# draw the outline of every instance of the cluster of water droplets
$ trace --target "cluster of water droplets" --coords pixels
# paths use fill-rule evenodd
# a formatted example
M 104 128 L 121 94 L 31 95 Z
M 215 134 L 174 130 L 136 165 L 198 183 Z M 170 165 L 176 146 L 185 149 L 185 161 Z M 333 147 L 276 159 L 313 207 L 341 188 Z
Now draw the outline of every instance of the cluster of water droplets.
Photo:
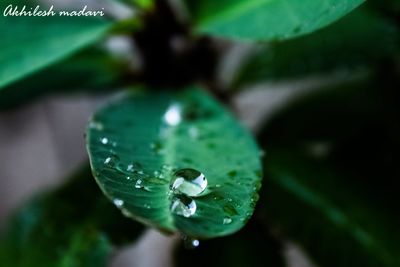
M 185 169 L 181 169 L 175 172 L 171 181 L 170 186 L 171 210 L 173 213 L 188 218 L 195 214 L 197 207 L 194 197 L 200 196 L 206 189 L 208 184 L 207 179 L 204 174 L 194 169 L 187 168 Z

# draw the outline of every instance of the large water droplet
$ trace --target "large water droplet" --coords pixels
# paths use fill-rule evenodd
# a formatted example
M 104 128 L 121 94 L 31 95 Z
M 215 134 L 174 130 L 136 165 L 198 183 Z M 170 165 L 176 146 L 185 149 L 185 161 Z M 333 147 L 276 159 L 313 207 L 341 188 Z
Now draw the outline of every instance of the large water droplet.
M 172 212 L 178 215 L 188 218 L 195 214 L 197 207 L 196 202 L 192 199 L 186 196 L 181 195 L 177 195 L 172 199 L 171 212 Z
M 171 189 L 175 192 L 184 194 L 188 196 L 197 196 L 203 192 L 206 189 L 208 182 L 204 174 L 196 170 L 192 169 L 181 169 L 174 173 L 174 178 L 171 183 Z

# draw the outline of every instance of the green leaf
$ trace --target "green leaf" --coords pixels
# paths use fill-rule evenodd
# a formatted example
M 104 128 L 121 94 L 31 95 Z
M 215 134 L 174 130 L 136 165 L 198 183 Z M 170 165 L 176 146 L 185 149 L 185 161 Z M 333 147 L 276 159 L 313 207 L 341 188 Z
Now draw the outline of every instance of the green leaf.
M 0 89 L 45 67 L 69 56 L 78 50 L 95 42 L 105 35 L 111 24 L 105 21 L 86 17 L 76 17 L 72 18 L 62 17 L 16 17 L 2 16 L 0 19 L 0 34 L 2 38 L 0 45 L 0 65 L 2 66 L 0 72 Z
M 373 68 L 398 53 L 399 33 L 394 24 L 387 20 L 363 9 L 360 9 L 327 28 L 307 36 L 284 42 L 278 42 L 260 46 L 257 50 L 240 69 L 233 86 L 237 87 L 268 80 L 275 80 L 301 77 L 305 75 L 315 75 L 332 72 L 345 71 L 351 72 Z
M 197 32 L 230 38 L 248 40 L 265 40 L 286 39 L 312 32 L 333 22 L 346 14 L 365 1 L 363 0 L 258 0 L 221 0 L 217 1 L 211 0 L 185 0 Z
M 114 89 L 119 86 L 123 86 L 128 76 L 128 69 L 127 64 L 116 60 L 109 55 L 99 49 L 90 48 L 82 51 L 72 57 L 44 69 L 17 82 L 11 84 L 0 91 L 0 110 L 9 109 L 49 94 L 70 93 L 84 92 L 87 93 L 97 93 Z
M 93 182 L 89 167 L 85 167 L 78 173 L 62 188 L 37 197 L 22 207 L 15 215 L 7 228 L 4 237 L 0 242 L 0 261 L 4 266 L 25 267 L 45 266 L 80 267 L 96 267 L 107 266 L 109 256 L 114 245 L 120 245 L 133 241 L 141 232 L 142 226 L 122 216 L 116 208 L 108 202 L 98 190 Z
M 257 192 L 260 185 L 261 171 L 258 149 L 253 139 L 238 123 L 231 115 L 208 95 L 199 90 L 189 89 L 179 93 L 153 93 L 148 95 L 128 94 L 120 100 L 98 111 L 91 120 L 87 130 L 87 146 L 94 175 L 103 192 L 120 207 L 124 213 L 142 222 L 166 231 L 179 231 L 189 236 L 201 238 L 208 238 L 230 234 L 239 230 L 251 215 L 258 197 Z
M 183 245 L 176 248 L 175 255 L 176 267 L 184 266 L 203 267 L 201 266 L 214 267 L 228 266 L 233 267 L 262 267 L 266 266 L 281 267 L 286 266 L 282 251 L 282 246 L 264 227 L 258 223 L 251 220 L 242 231 L 228 237 L 202 241 L 199 244 L 195 249 L 190 249 L 190 240 L 186 240 L 188 248 Z
M 398 255 L 400 233 L 397 227 L 400 221 L 398 213 L 388 213 L 386 207 L 377 205 L 374 199 L 380 199 L 365 193 L 365 184 L 359 179 L 354 179 L 353 173 L 339 172 L 327 164 L 320 161 L 311 159 L 292 150 L 270 149 L 266 161 L 266 175 L 269 179 L 265 197 L 266 215 L 284 235 L 302 245 L 320 266 L 371 266 L 394 267 L 400 265 L 400 259 Z

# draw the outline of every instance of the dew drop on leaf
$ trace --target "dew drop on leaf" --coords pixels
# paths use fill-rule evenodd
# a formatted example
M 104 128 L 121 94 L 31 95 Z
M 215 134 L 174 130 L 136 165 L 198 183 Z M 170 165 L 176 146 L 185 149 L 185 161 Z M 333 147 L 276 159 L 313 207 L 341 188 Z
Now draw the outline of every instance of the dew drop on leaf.
M 196 202 L 192 199 L 186 196 L 182 195 L 175 195 L 172 201 L 171 209 L 171 213 L 172 212 L 178 215 L 188 218 L 195 214 L 197 207 Z
M 109 167 L 113 167 L 117 165 L 119 161 L 119 157 L 115 155 L 111 155 L 104 160 L 104 164 Z
M 170 126 L 174 126 L 178 125 L 181 121 L 181 109 L 180 105 L 176 104 L 174 104 L 169 107 L 164 115 L 164 120 L 166 124 Z
M 228 224 L 232 223 L 232 219 L 227 217 L 223 219 L 223 224 L 227 225 Z
M 116 207 L 120 208 L 124 205 L 124 201 L 120 199 L 117 198 L 113 200 L 113 202 Z
M 208 182 L 204 174 L 196 170 L 187 168 L 189 169 L 181 169 L 175 172 L 174 177 L 171 182 L 171 190 L 176 193 L 180 193 L 189 196 L 197 196 L 203 192 L 206 189 Z
M 143 183 L 142 185 L 143 181 L 140 179 L 139 179 L 136 181 L 135 188 L 139 189 L 143 188 Z

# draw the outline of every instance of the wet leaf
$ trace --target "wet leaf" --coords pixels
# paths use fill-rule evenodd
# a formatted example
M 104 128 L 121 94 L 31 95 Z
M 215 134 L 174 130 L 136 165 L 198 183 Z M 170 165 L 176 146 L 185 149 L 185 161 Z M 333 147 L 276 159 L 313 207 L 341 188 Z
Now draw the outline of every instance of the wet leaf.
M 208 238 L 230 234 L 240 229 L 251 216 L 258 197 L 257 192 L 260 186 L 261 172 L 258 149 L 253 139 L 230 114 L 208 95 L 199 90 L 189 89 L 179 93 L 128 94 L 112 104 L 98 111 L 90 121 L 87 131 L 87 146 L 95 178 L 103 191 L 123 213 L 144 223 L 170 232 L 178 231 L 192 237 Z

